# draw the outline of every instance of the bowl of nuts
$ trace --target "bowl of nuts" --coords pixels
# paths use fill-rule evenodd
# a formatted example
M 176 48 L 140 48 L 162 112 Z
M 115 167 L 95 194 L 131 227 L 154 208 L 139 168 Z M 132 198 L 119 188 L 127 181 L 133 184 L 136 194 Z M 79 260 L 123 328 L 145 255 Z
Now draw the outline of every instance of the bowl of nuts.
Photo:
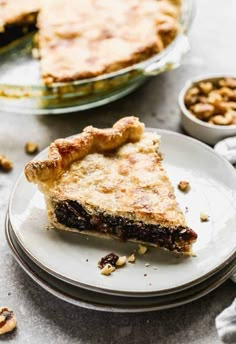
M 186 132 L 192 136 L 208 144 L 213 145 L 223 138 L 236 135 L 236 77 L 219 75 L 215 76 L 198 77 L 198 78 L 187 82 L 180 93 L 179 100 L 179 104 L 181 111 L 182 124 Z

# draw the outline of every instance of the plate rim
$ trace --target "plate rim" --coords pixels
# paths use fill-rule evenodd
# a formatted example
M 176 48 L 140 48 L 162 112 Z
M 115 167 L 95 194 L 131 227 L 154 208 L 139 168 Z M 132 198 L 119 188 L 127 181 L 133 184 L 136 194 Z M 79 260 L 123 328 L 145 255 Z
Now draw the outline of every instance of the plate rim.
M 73 305 L 87 309 L 106 312 L 121 313 L 141 313 L 153 311 L 157 311 L 161 310 L 168 309 L 184 305 L 197 300 L 213 291 L 226 281 L 236 270 L 236 259 L 234 263 L 226 273 L 221 276 L 212 283 L 201 290 L 196 292 L 192 295 L 186 297 L 182 296 L 182 301 L 172 302 L 166 305 L 160 306 L 137 306 L 125 308 L 124 306 L 114 306 L 103 304 L 98 304 L 94 302 L 82 300 L 77 299 L 72 296 L 57 290 L 40 276 L 25 262 L 23 258 L 17 250 L 12 240 L 9 229 L 10 222 L 7 220 L 8 214 L 7 214 L 5 222 L 5 236 L 9 247 L 14 258 L 27 275 L 37 284 L 49 293 L 58 298 Z M 231 262 L 229 265 L 233 263 Z M 224 270 L 224 268 L 220 271 Z
M 25 180 L 24 172 L 22 172 L 16 182 L 12 190 L 9 201 L 8 208 L 9 220 L 18 242 L 22 249 L 27 255 L 32 260 L 41 268 L 53 276 L 66 282 L 85 289 L 98 292 L 102 294 L 109 294 L 111 295 L 136 297 L 151 296 L 165 295 L 170 294 L 187 289 L 203 281 L 214 274 L 236 257 L 236 244 L 233 251 L 228 255 L 226 259 L 213 269 L 207 273 L 191 281 L 176 287 L 171 288 L 159 291 L 115 291 L 110 288 L 94 286 L 81 282 L 73 280 L 58 273 L 52 270 L 48 267 L 42 264 L 38 259 L 34 257 L 26 247 L 24 247 L 24 244 L 18 236 L 12 223 L 11 218 L 11 210 L 15 192 L 23 177 Z M 217 152 L 215 150 L 204 143 L 196 139 L 174 131 L 163 129 L 146 127 L 144 131 L 150 132 L 154 131 L 161 136 L 164 134 L 180 137 L 180 138 L 193 143 L 199 145 L 204 149 L 224 162 L 229 169 L 235 174 L 235 180 L 236 176 L 235 170 L 231 163 L 223 157 Z M 33 160 L 36 160 L 46 153 L 48 150 L 48 146 L 35 156 Z M 78 134 L 76 134 L 65 138 L 72 138 Z

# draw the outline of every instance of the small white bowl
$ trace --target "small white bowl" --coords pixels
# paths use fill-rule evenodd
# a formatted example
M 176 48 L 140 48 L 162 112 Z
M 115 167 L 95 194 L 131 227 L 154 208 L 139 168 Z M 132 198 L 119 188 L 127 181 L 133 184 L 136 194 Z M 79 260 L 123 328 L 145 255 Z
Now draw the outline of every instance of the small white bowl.
M 188 89 L 202 81 L 214 81 L 225 78 L 229 77 L 230 78 L 235 78 L 235 76 L 223 75 L 206 75 L 208 76 L 203 76 L 187 81 L 184 87 L 181 91 L 179 97 L 179 104 L 181 111 L 181 116 L 182 124 L 186 132 L 190 135 L 208 144 L 213 145 L 224 138 L 236 135 L 236 125 L 223 126 L 211 124 L 205 122 L 198 119 L 189 111 L 185 105 L 184 100 L 185 95 Z

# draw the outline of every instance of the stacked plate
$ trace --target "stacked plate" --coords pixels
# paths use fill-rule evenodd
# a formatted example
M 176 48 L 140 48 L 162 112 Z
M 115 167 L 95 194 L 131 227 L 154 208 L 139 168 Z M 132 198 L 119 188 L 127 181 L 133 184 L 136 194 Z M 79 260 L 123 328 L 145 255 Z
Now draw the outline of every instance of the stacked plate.
M 188 193 L 182 193 L 176 188 L 175 192 L 180 206 L 185 213 L 187 222 L 198 234 L 198 239 L 194 247 L 195 257 L 184 257 L 158 249 L 150 248 L 145 255 L 136 254 L 136 260 L 134 264 L 128 263 L 108 276 L 101 275 L 97 265 L 99 259 L 112 251 L 120 256 L 129 255 L 138 248 L 135 244 L 84 236 L 77 234 L 48 230 L 48 224 L 43 197 L 34 185 L 27 183 L 23 175 L 18 180 L 12 194 L 6 219 L 6 238 L 15 258 L 20 265 L 33 280 L 49 292 L 66 301 L 79 306 L 97 310 L 123 312 L 141 312 L 162 309 L 177 306 L 194 300 L 210 292 L 222 283 L 235 271 L 236 263 L 236 174 L 234 169 L 230 164 L 211 149 L 197 141 L 173 132 L 151 129 L 158 132 L 162 137 L 161 150 L 165 155 L 164 164 L 173 185 L 176 186 L 181 179 L 190 181 L 191 188 Z M 206 212 L 210 217 L 208 222 L 200 222 L 200 212 Z M 41 159 L 46 157 L 47 149 L 36 158 Z

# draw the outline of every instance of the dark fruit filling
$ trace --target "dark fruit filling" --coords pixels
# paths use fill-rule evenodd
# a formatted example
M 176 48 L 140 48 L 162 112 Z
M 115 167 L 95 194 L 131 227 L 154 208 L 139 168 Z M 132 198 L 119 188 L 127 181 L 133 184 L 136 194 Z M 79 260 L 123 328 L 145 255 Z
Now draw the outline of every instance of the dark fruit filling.
M 89 214 L 78 202 L 68 200 L 57 203 L 55 207 L 55 214 L 58 222 L 68 227 L 77 229 L 81 231 L 86 230 L 94 230 L 116 236 L 122 240 L 135 239 L 144 242 L 156 244 L 162 247 L 164 247 L 171 251 L 187 252 L 189 249 L 189 245 L 197 239 L 197 235 L 194 231 L 187 227 L 182 226 L 170 228 L 166 228 L 159 225 L 150 224 L 146 224 L 140 221 L 135 221 L 118 216 L 114 216 L 103 213 L 97 213 L 93 215 Z
M 3 32 L 0 32 L 0 47 L 3 47 L 13 41 L 19 38 L 20 38 L 26 34 L 31 32 L 35 30 L 36 28 L 36 26 L 34 22 L 31 22 L 23 25 L 21 24 L 14 24 L 8 25 L 5 27 Z
M 98 267 L 102 269 L 106 264 L 110 264 L 115 267 L 116 265 L 117 260 L 118 262 L 119 257 L 120 256 L 118 256 L 114 253 L 110 253 L 108 254 L 104 257 L 102 257 L 98 263 Z

